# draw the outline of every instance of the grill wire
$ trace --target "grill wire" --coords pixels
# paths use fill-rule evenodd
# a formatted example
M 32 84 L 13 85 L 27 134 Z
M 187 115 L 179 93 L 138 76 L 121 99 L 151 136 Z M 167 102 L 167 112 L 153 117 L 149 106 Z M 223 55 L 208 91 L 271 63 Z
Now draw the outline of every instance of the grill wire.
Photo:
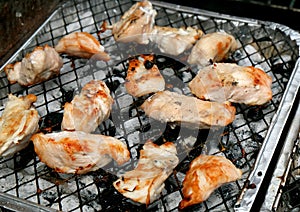
M 300 180 L 299 176 L 300 172 L 300 152 L 299 137 L 295 142 L 291 157 L 293 160 L 290 170 L 288 174 L 286 185 L 282 188 L 282 195 L 280 200 L 279 203 L 278 211 L 288 211 L 295 212 L 300 210 L 300 205 L 299 201 L 300 195 Z
M 177 135 L 181 127 L 168 125 L 161 131 L 161 124 L 146 117 L 139 108 L 140 100 L 135 99 L 125 93 L 122 84 L 126 75 L 127 57 L 142 53 L 159 52 L 154 45 L 140 46 L 133 44 L 126 45 L 114 42 L 109 31 L 99 34 L 102 22 L 107 21 L 112 24 L 119 20 L 121 16 L 134 2 L 126 0 L 105 1 L 87 0 L 83 1 L 69 0 L 18 56 L 15 60 L 18 61 L 35 47 L 47 44 L 54 46 L 63 35 L 76 31 L 86 31 L 97 37 L 112 58 L 109 62 L 97 61 L 90 61 L 68 57 L 63 54 L 64 65 L 59 76 L 45 82 L 25 88 L 16 84 L 10 85 L 2 71 L 1 76 L 0 99 L 2 105 L 7 99 L 7 93 L 22 95 L 32 93 L 37 96 L 38 100 L 35 105 L 41 116 L 41 129 L 45 126 L 46 122 L 60 120 L 64 103 L 72 98 L 86 82 L 92 79 L 101 79 L 107 83 L 115 100 L 112 117 L 99 126 L 96 132 L 107 135 L 115 136 L 126 142 L 133 158 L 137 159 L 143 143 L 149 138 L 154 140 L 158 143 L 168 140 L 175 141 L 184 148 L 184 144 L 191 134 L 196 136 L 196 141 L 189 153 L 180 155 L 182 160 L 171 176 L 167 180 L 161 197 L 146 208 L 145 205 L 139 205 L 125 198 L 113 188 L 112 182 L 117 179 L 116 173 L 121 171 L 108 167 L 82 176 L 57 174 L 39 161 L 34 152 L 32 145 L 10 158 L 0 158 L 0 191 L 53 209 L 65 211 L 146 211 L 176 211 L 182 198 L 181 188 L 184 175 L 188 168 L 190 161 L 204 151 L 207 142 L 215 144 L 215 148 L 210 149 L 210 154 L 222 154 L 228 158 L 239 168 L 243 170 L 243 179 L 225 185 L 215 191 L 208 200 L 191 208 L 192 211 L 233 211 L 233 207 L 255 162 L 256 157 L 259 151 L 274 115 L 277 111 L 282 97 L 298 56 L 296 43 L 279 30 L 271 29 L 264 25 L 250 23 L 246 21 L 198 15 L 173 9 L 156 6 L 158 14 L 156 20 L 156 25 L 177 27 L 186 26 L 196 26 L 206 33 L 223 30 L 233 34 L 242 45 L 227 62 L 237 62 L 241 65 L 251 65 L 263 68 L 273 79 L 273 99 L 265 105 L 260 107 L 254 106 L 236 105 L 237 111 L 235 121 L 220 132 L 214 132 L 213 140 L 207 136 L 211 131 L 204 130 L 196 131 L 188 131 L 187 135 Z M 190 95 L 189 91 L 184 86 L 194 75 L 194 71 L 182 65 L 186 55 L 182 55 L 177 61 L 167 59 L 163 56 L 157 60 L 161 67 L 165 72 L 166 76 L 170 76 L 170 69 L 174 71 L 170 79 L 181 79 L 182 85 L 171 89 Z M 123 169 L 130 169 L 134 168 L 134 163 L 124 165 Z M 295 180 L 295 185 L 300 182 Z M 293 170 L 299 170 L 298 166 Z

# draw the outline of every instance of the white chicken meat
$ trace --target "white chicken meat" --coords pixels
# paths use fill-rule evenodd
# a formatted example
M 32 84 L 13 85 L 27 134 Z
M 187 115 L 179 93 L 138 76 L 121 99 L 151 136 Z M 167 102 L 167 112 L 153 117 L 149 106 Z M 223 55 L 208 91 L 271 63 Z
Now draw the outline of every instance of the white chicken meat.
M 272 83 L 272 78 L 266 73 L 261 69 L 250 66 L 246 67 L 231 63 L 215 63 L 202 69 L 201 69 L 195 77 L 189 84 L 191 92 L 201 99 L 222 102 L 228 101 L 232 102 L 245 104 L 250 105 L 262 105 L 266 103 L 272 99 L 272 91 L 271 87 Z
M 141 44 L 149 44 L 149 36 L 153 29 L 155 21 L 155 17 L 157 13 L 155 9 L 153 9 L 151 2 L 147 1 L 148 0 L 143 0 L 143 1 L 135 3 L 129 10 L 125 12 L 119 21 L 115 23 L 112 27 L 112 33 L 116 41 L 121 42 L 135 42 Z
M 76 131 L 68 132 L 70 131 L 63 131 L 61 132 L 45 134 L 41 133 L 34 134 L 31 139 L 32 139 L 34 145 L 34 149 L 40 160 L 49 167 L 60 173 L 73 174 L 84 174 L 88 172 L 97 170 L 102 167 L 103 167 L 112 161 L 112 158 L 119 166 L 130 160 L 130 154 L 125 143 L 113 137 L 97 134 L 92 134 Z
M 182 190 L 184 198 L 179 205 L 179 209 L 183 209 L 189 206 L 200 203 L 208 199 L 214 190 L 226 183 L 228 183 L 240 179 L 242 176 L 242 170 L 236 168 L 234 164 L 224 156 L 208 155 L 200 155 L 191 162 L 190 167 L 187 173 L 183 182 L 183 186 Z
M 26 95 L 28 96 L 17 97 L 11 94 L 8 95 L 9 100 L 5 104 L 5 108 L 0 119 L 0 156 L 10 156 L 23 149 L 27 147 L 30 141 L 31 136 L 38 131 L 39 125 L 38 126 L 40 116 L 37 111 L 32 104 L 36 101 L 37 97 L 32 94 Z
M 7 65 L 4 69 L 8 79 L 11 84 L 16 83 L 16 82 L 23 86 L 28 86 L 42 82 L 60 74 L 60 70 L 63 65 L 62 59 L 52 46 L 51 48 L 48 44 L 43 47 L 39 46 L 35 48 L 32 52 L 27 54 L 22 60 L 21 62 L 16 62 L 15 64 L 11 64 Z
M 62 123 L 62 130 L 74 130 L 87 132 L 91 132 L 95 130 L 99 125 L 101 123 L 109 117 L 112 108 L 113 100 L 110 94 L 110 90 L 104 82 L 100 80 L 92 80 L 85 85 L 82 89 L 79 95 L 75 95 L 72 101 L 65 103 L 64 108 L 64 113 Z
M 125 87 L 128 93 L 135 97 L 139 97 L 148 94 L 164 90 L 165 88 L 165 81 L 158 68 L 156 64 L 154 64 L 154 55 L 140 55 L 139 57 L 135 58 L 129 60 L 129 65 L 126 78 Z
M 127 172 L 121 176 L 118 180 L 113 183 L 114 187 L 124 196 L 133 200 L 140 203 L 148 205 L 158 198 L 164 187 L 164 182 L 170 175 L 175 167 L 178 165 L 179 161 L 176 148 L 174 144 L 170 142 L 167 142 L 162 145 L 157 145 L 150 141 L 147 141 L 140 152 L 140 157 L 137 165 L 134 170 Z
M 212 32 L 214 33 L 209 33 L 202 36 L 196 43 L 192 49 L 187 61 L 190 64 L 195 64 L 199 66 L 200 67 L 204 67 L 211 64 L 213 62 L 219 62 L 223 60 L 228 58 L 229 54 L 234 51 L 238 48 L 238 44 L 235 38 L 231 35 L 225 32 Z
M 106 53 L 104 48 L 95 37 L 90 34 L 86 32 L 74 32 L 72 33 L 67 35 L 60 39 L 56 46 L 55 45 L 55 50 L 59 53 L 64 53 L 70 55 L 68 56 L 73 56 L 87 59 L 92 58 L 94 59 L 107 61 L 110 60 L 110 56 Z
M 156 93 L 147 99 L 141 106 L 147 116 L 162 122 L 169 122 L 180 123 L 184 126 L 192 128 L 209 129 L 207 128 L 225 126 L 233 122 L 235 115 L 236 109 L 228 103 L 223 103 L 204 101 L 194 97 L 180 94 L 174 92 L 166 91 L 162 91 Z
M 203 31 L 192 27 L 188 27 L 174 28 L 165 26 L 165 27 L 158 26 L 154 26 L 150 39 L 152 42 L 156 43 L 158 47 L 162 53 L 166 53 L 172 55 L 177 55 L 181 54 L 192 47 L 200 38 L 203 34 Z

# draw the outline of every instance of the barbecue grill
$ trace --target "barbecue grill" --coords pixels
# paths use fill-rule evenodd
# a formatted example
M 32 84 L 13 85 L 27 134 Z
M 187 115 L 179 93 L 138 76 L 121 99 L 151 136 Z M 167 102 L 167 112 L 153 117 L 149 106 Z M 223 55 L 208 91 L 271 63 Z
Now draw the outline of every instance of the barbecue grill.
M 0 209 L 4 211 L 16 210 L 23 211 L 157 211 L 178 211 L 178 205 L 182 198 L 182 181 L 191 161 L 200 154 L 220 154 L 225 156 L 243 171 L 242 179 L 219 188 L 204 202 L 188 209 L 192 211 L 246 211 L 262 209 L 267 210 L 296 211 L 300 209 L 299 200 L 300 181 L 299 120 L 299 96 L 298 92 L 300 80 L 299 61 L 299 52 L 300 38 L 298 32 L 282 24 L 222 14 L 164 2 L 151 1 L 157 12 L 156 25 L 177 27 L 186 26 L 195 26 L 207 33 L 218 31 L 225 31 L 235 36 L 241 45 L 230 57 L 227 62 L 235 62 L 242 66 L 250 65 L 262 68 L 272 77 L 273 99 L 264 106 L 255 106 L 235 105 L 237 109 L 235 122 L 224 128 L 211 130 L 191 130 L 179 125 L 163 124 L 147 117 L 138 107 L 144 99 L 135 99 L 124 91 L 124 81 L 129 58 L 140 54 L 155 54 L 157 65 L 167 80 L 170 90 L 191 95 L 186 85 L 198 71 L 184 62 L 188 52 L 176 58 L 160 53 L 154 44 L 145 45 L 116 43 L 109 30 L 99 33 L 103 22 L 114 23 L 136 2 L 128 0 L 103 1 L 89 0 L 69 0 L 64 2 L 10 59 L 2 65 L 1 70 L 7 64 L 20 60 L 37 46 L 46 45 L 55 46 L 60 38 L 67 34 L 77 31 L 86 31 L 97 37 L 112 59 L 107 62 L 73 58 L 62 54 L 64 65 L 59 76 L 42 83 L 25 88 L 15 84 L 9 84 L 4 73 L 0 74 L 0 99 L 2 112 L 9 93 L 20 95 L 32 93 L 39 97 L 35 105 L 41 117 L 41 130 L 51 125 L 54 130 L 58 130 L 64 103 L 71 100 L 74 94 L 78 93 L 84 84 L 93 79 L 100 79 L 105 81 L 110 89 L 115 100 L 111 117 L 99 126 L 96 133 L 114 136 L 126 142 L 131 154 L 131 162 L 118 169 L 112 165 L 84 175 L 70 175 L 58 174 L 39 161 L 31 145 L 14 156 L 0 159 Z M 133 202 L 117 192 L 111 184 L 123 170 L 131 170 L 138 159 L 141 146 L 149 139 L 159 144 L 167 140 L 176 143 L 181 161 L 167 181 L 160 198 L 147 207 Z

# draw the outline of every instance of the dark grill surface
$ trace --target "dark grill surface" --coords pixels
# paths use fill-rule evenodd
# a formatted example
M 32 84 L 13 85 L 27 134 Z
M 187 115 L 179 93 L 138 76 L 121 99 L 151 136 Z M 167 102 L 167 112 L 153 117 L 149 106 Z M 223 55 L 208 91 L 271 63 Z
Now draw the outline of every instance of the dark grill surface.
M 210 154 L 221 154 L 227 157 L 239 168 L 243 169 L 243 176 L 241 180 L 223 186 L 215 191 L 208 200 L 189 209 L 193 211 L 232 211 L 240 192 L 244 186 L 256 186 L 247 184 L 247 178 L 254 165 L 258 153 L 270 126 L 273 117 L 278 110 L 281 99 L 298 57 L 298 48 L 295 42 L 279 29 L 272 29 L 265 25 L 252 23 L 248 21 L 227 19 L 222 17 L 212 17 L 160 6 L 155 6 L 158 13 L 156 20 L 156 25 L 177 27 L 186 26 L 196 26 L 206 33 L 223 30 L 232 34 L 237 38 L 241 45 L 227 62 L 235 62 L 241 65 L 251 65 L 263 68 L 273 79 L 273 98 L 268 104 L 258 107 L 254 106 L 236 105 L 237 109 L 236 119 L 233 123 L 223 129 L 209 130 L 192 130 L 170 124 L 164 124 L 148 118 L 138 106 L 142 103 L 144 99 L 135 99 L 125 92 L 123 84 L 126 73 L 127 62 L 129 57 L 140 54 L 157 53 L 156 62 L 170 86 L 169 90 L 191 95 L 186 85 L 192 78 L 197 70 L 189 67 L 184 62 L 189 52 L 174 58 L 159 54 L 159 50 L 152 44 L 141 46 L 133 43 L 129 44 L 115 43 L 110 31 L 99 34 L 103 21 L 107 21 L 112 24 L 119 20 L 121 16 L 134 2 L 124 0 L 108 1 L 110 0 L 98 1 L 94 0 L 78 1 L 73 0 L 67 2 L 19 55 L 15 60 L 19 60 L 36 46 L 48 44 L 54 46 L 63 35 L 76 31 L 86 31 L 98 38 L 112 58 L 109 62 L 86 60 L 70 57 L 63 55 L 64 64 L 60 76 L 42 83 L 27 88 L 8 84 L 5 74 L 1 72 L 0 102 L 6 102 L 8 93 L 23 95 L 30 93 L 37 95 L 38 99 L 35 105 L 41 116 L 41 130 L 50 125 L 59 130 L 59 124 L 63 110 L 63 103 L 73 98 L 73 94 L 78 92 L 83 85 L 92 79 L 100 79 L 105 81 L 109 87 L 115 100 L 111 117 L 98 127 L 96 132 L 117 137 L 127 143 L 133 160 L 119 169 L 111 164 L 97 171 L 82 176 L 65 175 L 56 173 L 41 163 L 34 153 L 32 145 L 10 158 L 0 158 L 0 191 L 53 209 L 65 211 L 91 211 L 95 210 L 118 211 L 176 211 L 179 203 L 182 198 L 181 188 L 184 175 L 191 160 L 203 152 Z M 176 143 L 179 157 L 182 161 L 167 180 L 161 197 L 148 207 L 134 203 L 121 195 L 113 188 L 112 183 L 121 171 L 133 169 L 139 155 L 139 151 L 148 138 L 159 144 L 167 140 Z

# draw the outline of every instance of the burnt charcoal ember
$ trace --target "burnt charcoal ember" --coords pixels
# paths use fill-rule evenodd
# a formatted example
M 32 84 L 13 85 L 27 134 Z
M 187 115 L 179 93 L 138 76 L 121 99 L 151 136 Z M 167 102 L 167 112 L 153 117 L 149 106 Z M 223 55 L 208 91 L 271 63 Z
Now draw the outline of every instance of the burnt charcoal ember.
M 254 133 L 251 137 L 252 139 L 259 143 L 263 143 L 264 138 L 259 134 L 258 133 Z
M 31 141 L 28 146 L 24 149 L 23 149 L 16 154 L 13 159 L 13 167 L 15 171 L 18 171 L 24 169 L 28 164 L 35 156 L 33 148 L 33 145 Z
M 66 89 L 61 88 L 62 95 L 61 99 L 62 97 L 61 104 L 63 105 L 68 102 L 71 102 L 73 99 L 74 95 L 74 91 L 73 89 L 69 90 L 64 90 Z
M 54 112 L 47 114 L 42 120 L 42 121 L 40 125 L 40 131 L 44 133 L 50 133 L 54 131 L 58 131 L 61 130 L 61 124 L 63 117 L 63 113 L 55 112 Z
M 262 111 L 262 107 L 258 106 L 255 106 L 251 107 L 248 111 L 246 115 L 247 119 L 249 119 L 253 121 L 257 121 L 263 118 L 264 116 L 263 112 Z
M 109 173 L 101 169 L 94 173 L 95 175 L 94 180 L 95 184 L 99 187 L 101 191 L 99 194 L 99 202 L 101 206 L 103 211 L 123 211 L 141 211 L 141 212 L 146 210 L 146 206 L 136 203 L 133 202 L 129 199 L 125 197 L 121 194 L 114 188 L 113 183 L 117 178 L 116 176 Z
M 147 60 L 147 61 L 144 62 L 144 65 L 146 69 L 151 69 L 154 65 L 155 63 L 152 61 Z
M 158 67 L 161 70 L 167 68 L 171 68 L 175 70 L 178 70 L 186 66 L 185 64 L 179 61 L 177 61 L 172 58 L 161 55 L 157 55 L 156 58 L 155 63 Z
M 300 180 L 298 180 L 291 183 L 284 187 L 283 192 L 284 193 L 283 198 L 289 206 L 293 208 L 295 207 L 299 207 L 300 205 L 299 201 L 300 197 Z
M 119 87 L 121 83 L 119 82 L 121 81 L 115 80 L 111 81 L 113 82 L 109 81 L 105 81 L 105 82 L 107 86 L 111 92 L 115 92 Z
M 174 127 L 169 124 L 167 124 L 165 128 L 165 130 L 162 134 L 155 142 L 156 144 L 160 145 L 166 142 L 175 142 L 178 138 L 180 131 L 180 126 L 178 125 L 174 126 Z
M 272 72 L 276 74 L 280 74 L 284 76 L 289 78 L 289 77 L 293 70 L 293 68 L 295 65 L 293 61 L 291 61 L 284 63 L 277 63 L 277 60 L 273 61 L 271 59 L 272 66 L 271 68 Z

